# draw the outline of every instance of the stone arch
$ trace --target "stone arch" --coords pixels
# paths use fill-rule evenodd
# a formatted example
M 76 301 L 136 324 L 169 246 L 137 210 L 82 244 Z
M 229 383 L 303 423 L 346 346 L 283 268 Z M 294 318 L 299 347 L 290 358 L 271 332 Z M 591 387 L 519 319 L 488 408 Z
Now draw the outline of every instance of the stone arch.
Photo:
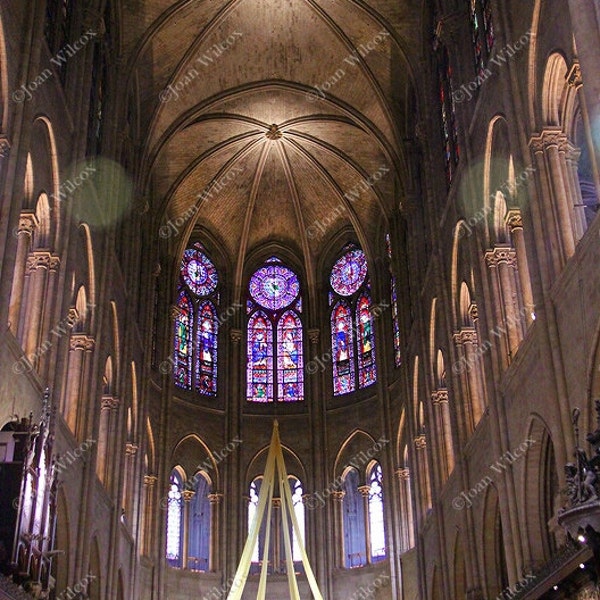
M 508 574 L 504 546 L 503 532 L 499 504 L 498 492 L 495 485 L 491 484 L 486 488 L 483 514 L 482 537 L 484 580 L 488 598 L 496 598 L 508 584 Z
M 56 580 L 56 589 L 60 591 L 66 590 L 71 581 L 71 570 L 74 559 L 74 552 L 72 556 L 71 531 L 71 526 L 67 499 L 63 488 L 59 487 L 57 495 L 57 516 L 55 545 L 58 550 L 62 550 L 65 553 L 56 557 L 53 561 L 53 575 Z
M 207 475 L 210 470 L 210 478 L 215 490 L 220 487 L 220 475 L 217 460 L 208 446 L 197 434 L 189 434 L 180 440 L 176 445 L 172 453 L 171 460 L 172 464 L 180 465 L 183 473 L 187 477 L 191 477 L 200 470 L 203 470 Z

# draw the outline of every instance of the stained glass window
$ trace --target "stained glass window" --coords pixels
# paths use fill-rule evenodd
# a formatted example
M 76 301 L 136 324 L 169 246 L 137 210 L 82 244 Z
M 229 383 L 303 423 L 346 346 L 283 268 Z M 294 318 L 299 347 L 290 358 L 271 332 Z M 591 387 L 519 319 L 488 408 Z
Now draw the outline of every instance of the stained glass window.
M 217 370 L 217 340 L 218 322 L 215 308 L 211 301 L 204 301 L 199 305 L 196 331 L 197 341 L 196 378 L 196 388 L 200 393 L 213 396 L 216 392 Z
M 302 539 L 302 543 L 304 543 L 305 531 L 305 515 L 303 499 L 303 489 L 300 480 L 294 478 L 290 478 L 290 483 L 292 494 L 292 500 L 295 514 L 301 534 Z M 302 558 L 299 541 L 292 527 L 292 544 L 293 562 L 301 562 Z
M 333 391 L 335 396 L 352 392 L 357 389 L 357 373 L 359 388 L 367 387 L 376 381 L 375 345 L 373 317 L 371 313 L 370 286 L 366 258 L 362 250 L 348 245 L 341 258 L 333 265 L 330 277 L 330 301 L 334 301 L 331 314 L 332 363 L 333 369 Z
M 401 366 L 401 341 L 399 319 L 397 289 L 396 279 L 393 272 L 392 257 L 392 252 L 390 235 L 389 233 L 385 235 L 386 246 L 386 250 L 390 275 L 391 316 L 392 320 L 393 339 L 394 351 L 394 362 L 396 367 Z
M 350 568 L 363 566 L 367 564 L 366 548 L 365 513 L 365 508 L 363 498 L 358 489 L 359 485 L 359 472 L 355 469 L 350 469 L 344 478 L 343 491 L 345 492 L 342 503 L 343 511 L 344 545 L 345 554 L 344 561 L 346 568 Z
M 218 276 L 215 266 L 201 249 L 201 247 L 198 243 L 194 248 L 189 249 L 184 252 L 182 263 L 182 274 L 184 282 L 195 295 L 200 297 L 204 296 L 208 296 L 215 291 L 218 283 Z
M 384 559 L 386 556 L 385 536 L 384 525 L 383 492 L 382 481 L 382 471 L 381 467 L 378 463 L 371 469 L 369 480 L 369 493 L 368 502 L 369 512 L 370 554 L 373 562 Z
M 218 274 L 214 265 L 198 242 L 185 251 L 180 265 L 179 304 L 180 315 L 176 318 L 175 331 L 175 371 L 174 376 L 175 384 L 184 389 L 194 390 L 203 395 L 215 396 L 217 392 L 217 362 L 218 330 L 219 322 L 217 308 L 219 303 Z
M 354 344 L 353 337 L 352 316 L 350 308 L 344 300 L 340 300 L 332 312 L 331 324 L 332 334 L 334 395 L 340 395 L 354 391 L 355 385 Z
M 486 78 L 485 67 L 490 55 L 494 42 L 494 31 L 492 19 L 491 0 L 466 0 L 469 4 L 471 28 L 471 35 L 474 57 L 475 74 L 480 77 L 480 83 Z
M 278 399 L 285 401 L 303 400 L 303 367 L 302 344 L 302 325 L 298 316 L 292 311 L 288 311 L 280 317 L 277 330 L 277 338 L 278 346 L 277 350 L 278 370 Z
M 304 401 L 303 364 L 303 329 L 299 314 L 302 309 L 299 280 L 294 272 L 273 257 L 251 277 L 248 290 L 250 298 L 247 305 L 247 310 L 250 315 L 248 323 L 247 352 L 247 399 L 254 402 L 293 401 Z
M 459 149 L 454 100 L 452 90 L 452 78 L 453 74 L 447 49 L 444 44 L 438 41 L 438 72 L 442 127 L 442 134 L 444 150 L 446 176 L 448 188 L 453 179 L 459 158 Z
M 167 503 L 167 521 L 166 558 L 170 566 L 177 567 L 181 567 L 182 561 L 182 530 L 183 502 L 181 490 L 182 486 L 181 478 L 177 471 L 173 471 L 170 478 L 170 484 Z
M 347 252 L 335 263 L 332 269 L 330 280 L 331 285 L 334 291 L 342 296 L 351 296 L 361 287 L 365 280 L 367 273 L 367 262 L 363 251 L 359 249 L 355 249 Z
M 194 315 L 192 304 L 189 298 L 185 292 L 181 290 L 177 307 L 178 307 L 178 312 L 175 322 L 175 341 L 174 374 L 175 384 L 180 387 L 186 389 L 191 389 L 192 363 L 192 351 L 191 334 Z
M 376 370 L 374 340 L 374 330 L 373 317 L 370 310 L 371 302 L 368 295 L 364 294 L 359 299 L 357 303 L 357 311 L 358 351 L 358 365 L 359 387 L 363 388 L 372 384 L 376 381 Z

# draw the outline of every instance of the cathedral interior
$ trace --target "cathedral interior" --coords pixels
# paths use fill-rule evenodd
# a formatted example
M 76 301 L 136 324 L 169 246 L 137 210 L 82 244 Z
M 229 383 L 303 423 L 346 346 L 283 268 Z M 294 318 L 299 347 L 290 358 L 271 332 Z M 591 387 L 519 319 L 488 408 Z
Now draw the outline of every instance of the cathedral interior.
M 283 600 L 417 600 L 600 599 L 600 65 L 600 0 L 1 0 L 0 13 L 0 600 Z M 277 432 L 280 461 L 270 455 Z

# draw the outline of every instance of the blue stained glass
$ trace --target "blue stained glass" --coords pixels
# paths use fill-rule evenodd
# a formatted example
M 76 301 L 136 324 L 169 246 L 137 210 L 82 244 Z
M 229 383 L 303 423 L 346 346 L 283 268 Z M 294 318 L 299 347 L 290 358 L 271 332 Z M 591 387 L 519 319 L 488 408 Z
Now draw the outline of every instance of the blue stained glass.
M 277 351 L 278 373 L 278 399 L 282 401 L 296 401 L 303 400 L 303 361 L 302 324 L 298 316 L 292 311 L 288 311 L 280 317 L 277 329 L 277 336 L 278 344 Z
M 337 260 L 332 269 L 330 279 L 330 283 L 334 291 L 343 296 L 350 296 L 356 292 L 364 282 L 366 277 L 368 268 L 366 258 L 363 251 L 359 249 L 355 249 L 346 252 Z
M 374 335 L 373 317 L 370 310 L 371 303 L 369 297 L 365 294 L 360 297 L 357 304 L 358 357 L 359 388 L 363 388 L 376 382 L 376 367 L 375 358 Z
M 345 564 L 346 568 L 350 568 L 363 566 L 367 564 L 366 546 L 365 513 L 363 498 L 358 490 L 359 480 L 359 475 L 356 469 L 350 469 L 347 473 L 344 479 L 343 490 L 345 492 L 342 503 L 343 511 L 344 543 Z
M 194 478 L 195 482 L 194 489 L 195 493 L 189 505 L 189 543 L 187 566 L 191 571 L 209 572 L 209 567 L 211 515 L 210 502 L 208 496 L 210 492 L 210 485 L 206 479 L 198 473 Z
M 178 307 L 179 311 L 175 321 L 175 340 L 174 363 L 174 380 L 176 385 L 185 389 L 191 389 L 192 363 L 192 346 L 191 335 L 194 312 L 192 304 L 186 293 L 181 291 L 179 296 Z
M 252 298 L 263 307 L 273 310 L 281 309 L 290 305 L 299 294 L 299 282 L 297 277 L 293 271 L 285 266 L 270 264 L 257 270 L 250 280 L 249 290 Z
M 201 249 L 200 245 L 196 245 L 196 247 L 186 250 L 183 257 L 181 268 L 182 277 L 186 284 L 192 292 L 198 296 L 207 296 L 211 294 L 215 291 L 218 284 L 218 275 L 215 266 Z
M 334 308 L 332 312 L 331 321 L 333 360 L 333 387 L 334 395 L 341 395 L 354 391 L 356 387 L 355 382 L 355 370 L 353 353 L 354 349 L 352 321 L 352 316 L 350 308 L 345 301 L 340 300 Z
M 167 516 L 166 557 L 170 566 L 177 567 L 181 567 L 182 549 L 182 530 L 183 502 L 181 490 L 182 486 L 181 478 L 177 472 L 173 471 L 170 478 L 170 485 L 167 502 Z
M 247 377 L 247 400 L 257 402 L 273 402 L 273 328 L 270 320 L 264 312 L 258 311 L 250 317 L 248 327 L 247 354 L 248 358 Z
M 218 321 L 215 306 L 209 301 L 204 301 L 199 305 L 197 313 L 197 327 L 196 331 L 197 337 L 196 376 L 196 388 L 199 393 L 206 395 L 215 395 L 217 387 L 217 351 L 218 329 Z

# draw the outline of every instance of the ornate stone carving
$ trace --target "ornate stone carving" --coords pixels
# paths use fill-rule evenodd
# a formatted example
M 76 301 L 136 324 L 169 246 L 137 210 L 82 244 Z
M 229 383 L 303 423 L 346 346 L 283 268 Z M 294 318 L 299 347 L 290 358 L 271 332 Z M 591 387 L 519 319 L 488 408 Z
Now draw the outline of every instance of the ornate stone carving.
M 478 310 L 476 302 L 472 302 L 468 309 L 468 313 L 473 321 L 477 321 L 478 317 Z
M 136 455 L 139 448 L 140 447 L 136 444 L 132 442 L 127 442 L 125 446 L 125 452 L 127 456 L 131 456 L 132 457 Z
M 0 158 L 6 158 L 9 156 L 10 152 L 11 145 L 9 140 L 7 136 L 4 134 L 0 134 Z
M 31 273 L 35 271 L 40 268 L 49 269 L 51 261 L 51 254 L 46 251 L 35 251 L 31 253 L 27 260 L 27 272 Z
M 346 494 L 346 492 L 342 490 L 333 490 L 331 494 L 332 498 L 337 501 L 340 502 L 342 501 Z
M 448 403 L 449 399 L 448 389 L 442 388 L 437 390 L 432 393 L 432 400 L 434 405 L 436 405 L 444 403 Z
M 211 505 L 216 505 L 220 504 L 223 498 L 223 494 L 219 493 L 211 493 L 207 495 L 207 497 Z
M 523 229 L 523 225 L 522 216 L 520 210 L 516 209 L 512 209 L 506 212 L 505 223 L 511 233 L 516 230 Z
M 407 467 L 400 467 L 402 468 L 398 468 L 395 472 L 396 475 L 400 481 L 406 481 L 410 479 L 410 469 Z
M 120 404 L 120 400 L 113 396 L 103 396 L 101 402 L 101 410 L 117 410 Z
M 280 127 L 276 124 L 271 124 L 268 131 L 265 134 L 268 139 L 273 140 L 277 140 L 281 139 L 282 135 L 282 133 L 279 128 Z
M 192 500 L 196 493 L 195 491 L 191 490 L 182 490 L 181 494 L 184 501 L 184 502 L 188 503 Z
M 531 138 L 529 144 L 532 150 L 537 153 L 540 152 L 544 152 L 549 148 L 555 146 L 560 150 L 558 151 L 566 152 L 572 149 L 573 147 L 570 143 L 565 133 L 558 128 L 548 128 L 543 130 L 540 134 Z
M 474 345 L 478 345 L 478 337 L 475 328 L 471 327 L 464 327 L 457 332 L 453 333 L 453 339 L 456 345 L 461 345 L 466 343 L 470 343 Z
M 425 449 L 427 445 L 426 436 L 424 435 L 418 435 L 414 440 L 415 446 L 417 450 L 423 450 Z
M 357 489 L 362 496 L 364 497 L 368 497 L 370 492 L 370 486 L 368 485 L 361 485 L 363 486 L 359 486 Z
M 514 248 L 503 246 L 498 246 L 491 250 L 488 250 L 485 254 L 485 260 L 488 267 L 497 267 L 502 264 L 505 264 L 511 267 L 517 267 L 517 261 L 516 252 Z
M 39 224 L 37 217 L 34 212 L 28 211 L 22 211 L 19 220 L 19 224 L 17 230 L 17 234 L 25 234 L 31 236 L 36 228 Z
M 582 74 L 581 71 L 580 66 L 578 61 L 574 61 L 574 62 L 567 75 L 566 76 L 566 81 L 568 86 L 575 89 L 578 89 L 583 86 Z
M 95 339 L 88 336 L 84 334 L 72 334 L 70 341 L 70 350 L 77 351 L 77 350 L 90 351 L 94 350 L 95 344 Z
M 281 498 L 273 498 L 272 501 L 272 506 L 277 509 L 281 508 Z
M 231 329 L 230 332 L 230 337 L 231 341 L 237 344 L 241 343 L 242 337 L 242 331 L 238 329 Z
M 157 482 L 158 478 L 154 475 L 145 475 L 143 479 L 144 485 L 148 487 L 153 487 Z
M 52 255 L 50 258 L 49 267 L 50 271 L 55 272 L 57 272 L 59 268 L 61 263 L 61 259 L 60 256 L 56 255 Z

